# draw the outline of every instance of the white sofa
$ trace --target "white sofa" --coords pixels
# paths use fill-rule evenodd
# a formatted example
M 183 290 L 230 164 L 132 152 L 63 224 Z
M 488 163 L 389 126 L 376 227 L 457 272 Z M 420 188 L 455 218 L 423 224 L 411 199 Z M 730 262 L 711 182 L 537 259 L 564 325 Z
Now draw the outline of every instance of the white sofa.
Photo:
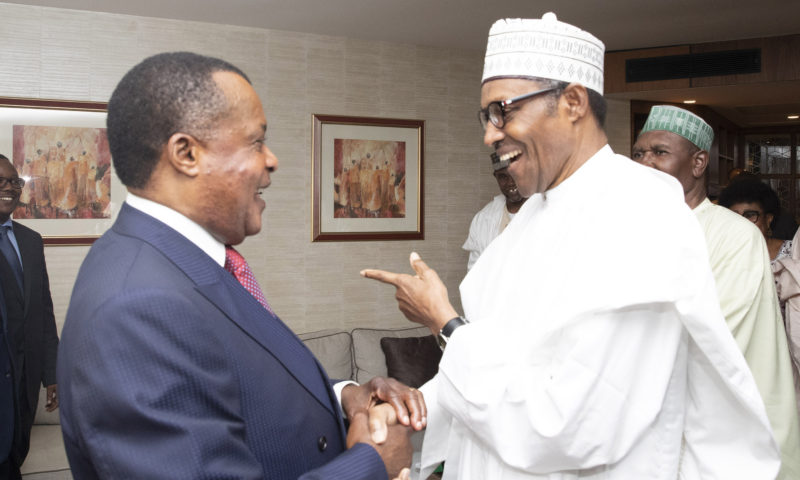
M 417 328 L 385 329 L 357 328 L 350 331 L 336 330 L 328 330 L 298 335 L 318 359 L 332 379 L 351 379 L 363 384 L 375 376 L 387 376 L 386 360 L 380 345 L 380 339 L 386 337 L 406 338 L 430 335 L 430 331 L 424 327 Z M 46 412 L 44 408 L 45 400 L 43 388 L 31 436 L 30 452 L 21 470 L 25 480 L 72 480 L 61 433 L 58 411 Z M 417 433 L 411 438 L 417 452 L 421 448 L 422 433 Z

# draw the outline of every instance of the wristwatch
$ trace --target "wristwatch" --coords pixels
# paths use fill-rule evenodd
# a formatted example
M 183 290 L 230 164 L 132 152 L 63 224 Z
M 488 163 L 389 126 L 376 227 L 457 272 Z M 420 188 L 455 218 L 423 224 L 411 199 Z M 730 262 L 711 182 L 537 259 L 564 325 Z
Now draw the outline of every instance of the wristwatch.
M 449 339 L 453 332 L 459 327 L 469 323 L 467 319 L 462 316 L 458 316 L 448 321 L 440 331 L 437 336 L 437 340 L 440 348 L 443 352 L 449 340 Z

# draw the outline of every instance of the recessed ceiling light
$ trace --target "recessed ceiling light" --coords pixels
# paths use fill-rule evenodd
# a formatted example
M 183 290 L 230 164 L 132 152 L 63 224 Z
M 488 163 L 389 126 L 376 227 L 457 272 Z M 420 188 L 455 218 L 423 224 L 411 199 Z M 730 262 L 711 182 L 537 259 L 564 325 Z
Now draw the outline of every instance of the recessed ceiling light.
M 798 115 L 789 115 L 788 114 L 787 119 L 794 120 L 800 118 L 800 116 Z
M 695 104 L 696 102 L 696 100 L 684 100 L 683 103 L 688 104 Z

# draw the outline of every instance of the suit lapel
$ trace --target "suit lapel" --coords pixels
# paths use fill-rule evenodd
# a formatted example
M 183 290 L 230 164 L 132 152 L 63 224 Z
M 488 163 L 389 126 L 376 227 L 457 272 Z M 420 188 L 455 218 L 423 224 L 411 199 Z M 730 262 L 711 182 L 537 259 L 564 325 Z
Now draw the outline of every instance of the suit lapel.
M 196 289 L 248 335 L 278 360 L 295 379 L 328 410 L 337 417 L 328 392 L 328 379 L 312 354 L 288 327 L 277 317 L 269 313 L 241 284 L 193 243 L 161 222 L 123 203 L 117 220 L 112 228 L 118 233 L 128 236 L 138 237 L 163 253 L 165 257 L 183 271 L 196 285 Z
M 31 290 L 33 273 L 38 265 L 38 257 L 35 253 L 34 246 L 28 237 L 27 234 L 23 228 L 19 228 L 19 224 L 13 221 L 14 227 L 14 233 L 20 253 L 22 268 L 23 266 L 23 283 L 24 290 L 23 294 L 24 304 L 24 314 L 27 318 L 31 297 Z
M 24 303 L 25 292 L 20 292 L 18 285 L 16 281 L 14 281 L 13 286 L 9 286 L 10 291 L 5 292 L 5 295 L 13 300 L 19 299 Z M 15 279 L 12 268 L 4 256 L 0 253 L 0 264 L 5 271 Z M 25 278 L 23 275 L 23 282 L 25 282 Z
M 0 288 L 0 326 L 4 335 L 4 338 L 8 338 L 7 321 L 7 316 L 5 299 L 3 290 L 4 289 Z
M 305 346 L 278 317 L 271 314 L 248 292 L 239 283 L 233 276 L 223 270 L 219 283 L 198 285 L 196 289 L 215 305 L 243 330 L 266 349 L 324 406 L 333 413 L 330 397 L 327 388 L 329 381 L 312 354 Z

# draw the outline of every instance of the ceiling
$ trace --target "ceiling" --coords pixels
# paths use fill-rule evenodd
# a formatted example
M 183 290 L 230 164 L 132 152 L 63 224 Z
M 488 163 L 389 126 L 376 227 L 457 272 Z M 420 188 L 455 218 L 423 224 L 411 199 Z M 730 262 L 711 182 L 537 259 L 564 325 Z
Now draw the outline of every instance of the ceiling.
M 657 2 L 644 2 L 640 0 L 615 0 L 604 2 L 593 0 L 392 0 L 224 0 L 3 0 L 9 3 L 15 3 L 266 28 L 374 40 L 481 51 L 485 48 L 488 29 L 496 19 L 507 17 L 539 17 L 547 11 L 555 11 L 559 18 L 591 32 L 605 43 L 608 51 L 783 35 L 800 33 L 800 0 L 664 0 Z M 691 95 L 700 104 L 709 105 L 743 126 L 765 125 L 791 122 L 784 118 L 790 113 L 800 113 L 800 82 L 786 82 L 774 88 L 732 87 L 692 90 Z M 640 99 L 659 101 L 681 101 L 689 97 L 688 92 L 669 91 L 643 94 Z

